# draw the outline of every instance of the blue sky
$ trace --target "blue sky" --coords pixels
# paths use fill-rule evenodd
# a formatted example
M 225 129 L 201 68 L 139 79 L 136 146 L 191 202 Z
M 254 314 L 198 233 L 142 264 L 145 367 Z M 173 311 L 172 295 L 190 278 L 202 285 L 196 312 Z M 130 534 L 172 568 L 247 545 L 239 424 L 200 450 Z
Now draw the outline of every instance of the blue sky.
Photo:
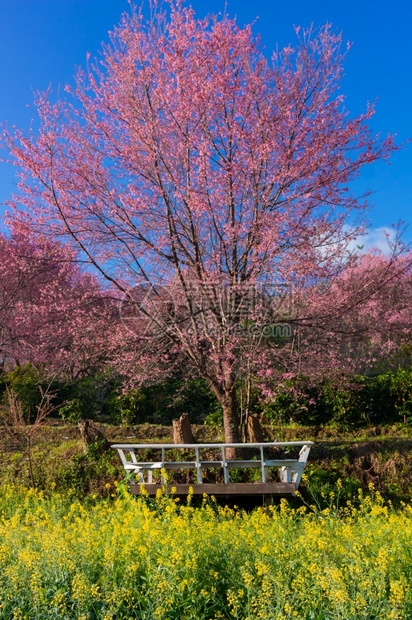
M 296 0 L 289 2 L 274 0 L 226 0 L 228 15 L 237 16 L 240 26 L 255 20 L 254 31 L 262 35 L 262 42 L 269 53 L 278 44 L 280 48 L 295 40 L 293 25 L 320 26 L 329 21 L 352 45 L 345 63 L 345 76 L 342 87 L 347 107 L 355 114 L 363 113 L 367 102 L 376 100 L 376 113 L 371 123 L 373 130 L 384 135 L 388 132 L 397 134 L 397 141 L 402 144 L 412 137 L 412 51 L 411 42 L 412 0 L 328 0 Z M 34 115 L 32 108 L 33 90 L 44 90 L 51 84 L 54 90 L 72 82 L 76 66 L 84 65 L 86 53 L 97 54 L 111 27 L 118 23 L 120 16 L 129 6 L 127 0 L 0 0 L 0 120 L 27 130 Z M 382 229 L 400 220 L 412 223 L 412 145 L 395 153 L 389 166 L 385 163 L 377 163 L 365 169 L 353 186 L 354 192 L 361 193 L 368 189 L 372 190 L 370 219 L 375 243 L 380 243 Z M 2 163 L 0 167 L 0 204 L 8 198 L 14 187 L 14 171 L 12 166 Z M 193 0 L 191 4 L 199 16 L 224 10 L 225 0 Z M 406 239 L 412 241 L 412 224 L 405 235 Z

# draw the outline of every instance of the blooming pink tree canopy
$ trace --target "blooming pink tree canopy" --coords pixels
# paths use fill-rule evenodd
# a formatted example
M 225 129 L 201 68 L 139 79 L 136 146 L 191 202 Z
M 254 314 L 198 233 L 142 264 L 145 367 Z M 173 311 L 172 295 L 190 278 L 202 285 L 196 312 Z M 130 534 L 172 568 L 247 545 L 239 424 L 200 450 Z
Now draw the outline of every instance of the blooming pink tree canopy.
M 249 25 L 242 29 L 226 16 L 198 20 L 191 9 L 171 0 L 168 12 L 146 21 L 139 12 L 125 17 L 113 32 L 101 58 L 77 74 L 77 86 L 54 104 L 48 94 L 36 97 L 40 128 L 27 136 L 17 130 L 3 132 L 4 141 L 20 171 L 19 195 L 14 198 L 14 217 L 39 235 L 49 235 L 70 245 L 104 278 L 117 288 L 122 298 L 123 321 L 117 328 L 118 360 L 137 381 L 171 370 L 177 363 L 205 379 L 223 407 L 226 441 L 240 440 L 235 387 L 238 377 L 261 362 L 274 367 L 290 358 L 291 337 L 266 328 L 296 321 L 290 291 L 300 292 L 333 278 L 349 258 L 345 247 L 361 228 L 343 226 L 355 215 L 360 223 L 366 202 L 353 196 L 348 186 L 364 164 L 387 158 L 394 149 L 392 137 L 380 141 L 367 127 L 374 108 L 353 119 L 344 108 L 344 96 L 339 92 L 343 57 L 340 37 L 327 26 L 315 32 L 297 30 L 296 42 L 267 59 Z M 311 326 L 318 329 L 322 314 Z
M 269 396 L 280 389 L 279 382 L 301 375 L 314 381 L 321 381 L 325 376 L 325 369 L 338 380 L 345 380 L 344 374 L 350 376 L 372 370 L 379 362 L 410 348 L 412 331 L 412 254 L 405 251 L 386 256 L 376 251 L 355 257 L 345 265 L 341 272 L 326 282 L 320 282 L 297 293 L 294 300 L 293 337 L 279 350 L 276 365 L 269 362 L 274 355 L 273 349 L 269 347 L 262 354 L 263 367 L 255 366 L 255 373 L 260 376 L 263 389 Z M 265 362 L 265 356 L 270 358 Z
M 58 374 L 72 378 L 95 369 L 102 362 L 102 352 L 107 350 L 102 346 L 110 321 L 110 305 L 104 297 L 95 278 L 82 272 L 74 261 L 73 251 L 47 239 L 33 241 L 20 225 L 20 231 L 13 230 L 10 236 L 0 235 L 0 356 L 2 367 L 29 362 L 48 371 L 53 375 Z

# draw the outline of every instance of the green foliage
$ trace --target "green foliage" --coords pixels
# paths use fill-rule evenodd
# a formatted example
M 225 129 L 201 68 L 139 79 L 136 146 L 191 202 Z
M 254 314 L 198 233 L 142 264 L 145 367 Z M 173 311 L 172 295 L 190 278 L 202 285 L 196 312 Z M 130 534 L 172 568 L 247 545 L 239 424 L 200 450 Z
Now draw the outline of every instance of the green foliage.
M 116 452 L 111 450 L 103 454 L 99 453 L 98 446 L 89 448 L 85 455 L 80 441 L 76 440 L 55 446 L 49 444 L 36 446 L 33 450 L 33 458 L 36 480 L 36 488 L 46 490 L 54 489 L 64 495 L 70 494 L 74 497 L 84 498 L 94 494 L 105 497 L 114 481 L 122 478 L 124 474 L 123 468 Z M 5 454 L 0 455 L 2 467 L 0 483 L 13 482 L 28 487 L 30 483 L 28 464 L 24 454 L 20 452 L 11 454 L 7 458 Z
M 112 372 L 99 372 L 86 377 L 80 377 L 71 381 L 51 379 L 39 369 L 37 369 L 30 364 L 26 364 L 1 375 L 0 386 L 3 402 L 6 402 L 6 385 L 10 388 L 17 396 L 27 414 L 34 415 L 41 399 L 40 386 L 45 391 L 47 387 L 54 395 L 54 402 L 57 406 L 57 412 L 62 418 L 71 422 L 76 422 L 82 418 L 94 418 L 107 412 L 108 408 L 108 400 L 112 391 L 118 388 L 120 381 Z
M 34 415 L 36 411 L 36 405 L 39 405 L 41 400 L 41 394 L 39 387 L 47 388 L 47 381 L 42 377 L 40 372 L 34 368 L 31 364 L 26 364 L 21 366 L 17 366 L 11 371 L 7 373 L 2 373 L 0 380 L 0 389 L 2 393 L 2 399 L 3 403 L 7 403 L 6 386 L 8 386 L 16 395 L 23 407 L 24 413 L 30 416 Z
M 395 404 L 395 408 L 399 416 L 403 417 L 403 422 L 411 424 L 412 420 L 412 374 L 411 370 L 400 369 L 395 373 L 388 373 L 389 390 L 392 397 L 396 399 Z
M 212 429 L 216 429 L 215 430 L 223 428 L 223 410 L 219 407 L 207 415 L 204 420 L 204 424 Z
M 350 429 L 368 425 L 391 424 L 399 421 L 412 425 L 412 369 L 399 368 L 374 376 L 342 376 L 337 373 L 315 385 L 302 377 L 286 382 L 282 390 L 269 401 L 264 402 L 256 387 L 253 394 L 253 411 L 262 414 L 266 422 L 280 426 L 293 424 L 322 426 L 333 425 Z M 171 378 L 159 384 L 124 391 L 121 378 L 109 369 L 86 377 L 80 377 L 72 381 L 53 381 L 50 388 L 55 396 L 59 416 L 70 423 L 77 423 L 79 419 L 92 418 L 123 425 L 148 423 L 159 424 L 171 424 L 172 419 L 188 411 L 192 423 L 203 423 L 216 430 L 222 428 L 223 421 L 221 409 L 216 398 L 202 379 L 185 379 L 182 375 Z M 0 396 L 6 405 L 5 388 L 7 384 L 14 391 L 29 416 L 34 415 L 40 400 L 39 385 L 44 389 L 51 383 L 38 369 L 26 364 L 0 376 Z
M 185 382 L 182 378 L 176 377 L 167 380 L 160 384 L 149 386 L 144 386 L 135 390 L 122 391 L 121 387 L 112 393 L 108 405 L 111 417 L 114 422 L 120 424 L 152 423 L 157 424 L 171 424 L 172 419 L 179 417 L 186 412 L 190 412 L 190 419 L 192 423 L 201 423 L 210 413 L 214 413 L 218 407 L 218 402 L 203 380 L 197 378 Z
M 330 507 L 331 498 L 334 504 L 338 505 L 340 501 L 345 502 L 351 501 L 356 503 L 358 495 L 359 481 L 353 473 L 348 475 L 345 467 L 342 462 L 335 461 L 321 467 L 317 464 L 309 463 L 305 469 L 303 486 L 301 495 L 308 503 L 313 504 L 320 510 Z M 338 493 L 335 492 L 338 488 Z
M 397 423 L 400 417 L 406 423 L 412 423 L 412 369 L 399 369 L 395 371 L 389 371 L 381 375 L 367 377 L 361 376 L 349 377 L 336 375 L 316 385 L 311 384 L 303 378 L 287 382 L 283 391 L 279 392 L 274 398 L 262 406 L 262 412 L 268 422 L 280 425 L 294 424 L 309 425 L 336 425 L 347 428 L 358 428 L 365 425 Z
M 147 395 L 141 390 L 129 390 L 123 393 L 120 387 L 117 390 L 112 392 L 108 404 L 108 408 L 112 420 L 117 424 L 131 425 L 135 423 L 139 423 L 144 420 L 147 415 Z
M 82 417 L 83 408 L 81 401 L 77 398 L 71 400 L 66 402 L 66 404 L 59 408 L 58 412 L 61 418 L 67 421 L 72 424 L 77 423 Z
M 269 401 L 264 403 L 262 407 L 262 411 L 265 420 L 273 424 L 283 426 L 283 425 L 300 423 L 303 424 L 316 424 L 320 418 L 324 417 L 324 403 L 320 403 L 318 399 L 318 392 L 317 388 L 309 385 L 304 386 L 303 390 L 298 381 L 287 381 L 283 391 L 279 391 L 276 396 Z

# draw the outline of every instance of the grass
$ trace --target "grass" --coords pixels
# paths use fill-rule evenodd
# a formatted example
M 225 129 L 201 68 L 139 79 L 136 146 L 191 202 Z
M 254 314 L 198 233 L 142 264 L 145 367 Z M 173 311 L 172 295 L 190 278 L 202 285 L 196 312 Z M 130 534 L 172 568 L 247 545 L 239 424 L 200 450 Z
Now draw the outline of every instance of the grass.
M 342 495 L 345 500 L 355 501 L 358 487 L 366 489 L 371 482 L 387 500 L 392 501 L 395 505 L 412 500 L 412 427 L 398 425 L 386 427 L 373 427 L 349 431 L 334 428 L 296 427 L 266 427 L 267 438 L 273 440 L 315 440 L 315 445 L 311 451 L 307 469 L 311 496 L 316 497 L 320 506 L 325 506 L 323 496 L 333 490 L 337 480 L 341 478 L 343 486 Z M 104 498 L 114 489 L 115 482 L 122 480 L 124 472 L 116 451 L 110 451 L 104 455 L 84 453 L 77 427 L 54 423 L 40 429 L 33 451 L 34 475 L 38 489 L 48 489 L 52 486 L 62 494 L 73 493 L 78 499 L 94 494 Z M 16 483 L 30 487 L 26 456 L 21 445 L 11 444 L 0 428 L 0 483 Z M 172 428 L 155 425 L 141 425 L 133 427 L 104 427 L 105 434 L 112 443 L 131 442 L 172 442 Z M 197 425 L 194 430 L 198 442 L 222 441 L 222 437 L 210 428 Z M 304 484 L 301 492 L 306 493 Z

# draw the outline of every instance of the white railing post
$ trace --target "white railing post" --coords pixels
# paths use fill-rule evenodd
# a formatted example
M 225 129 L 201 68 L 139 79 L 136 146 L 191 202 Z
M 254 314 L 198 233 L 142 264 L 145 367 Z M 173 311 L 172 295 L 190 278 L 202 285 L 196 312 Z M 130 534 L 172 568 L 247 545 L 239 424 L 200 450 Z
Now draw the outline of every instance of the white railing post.
M 299 453 L 299 457 L 293 472 L 292 480 L 295 484 L 299 485 L 301 480 L 302 474 L 307 462 L 311 447 L 310 445 L 304 445 L 301 449 Z
M 200 460 L 199 453 L 199 448 L 195 447 L 196 459 L 197 479 L 197 480 L 199 484 L 202 484 L 203 480 L 202 479 L 202 468 L 199 458 Z
M 261 461 L 261 465 L 262 481 L 264 484 L 266 481 L 266 472 L 264 458 L 263 446 L 260 446 Z
M 222 465 L 223 471 L 224 483 L 227 484 L 229 483 L 229 473 L 225 455 L 225 447 L 222 447 Z
M 165 449 L 166 448 L 162 447 L 161 452 L 161 468 L 164 469 L 165 467 Z M 161 474 L 161 484 L 165 485 L 165 480 L 163 474 Z
M 126 469 L 128 462 L 125 456 L 123 449 L 119 448 L 117 448 L 118 453 L 122 462 L 124 468 Z
M 279 472 L 280 478 L 282 482 L 288 483 L 292 482 L 291 475 L 291 470 L 290 466 L 281 466 Z

